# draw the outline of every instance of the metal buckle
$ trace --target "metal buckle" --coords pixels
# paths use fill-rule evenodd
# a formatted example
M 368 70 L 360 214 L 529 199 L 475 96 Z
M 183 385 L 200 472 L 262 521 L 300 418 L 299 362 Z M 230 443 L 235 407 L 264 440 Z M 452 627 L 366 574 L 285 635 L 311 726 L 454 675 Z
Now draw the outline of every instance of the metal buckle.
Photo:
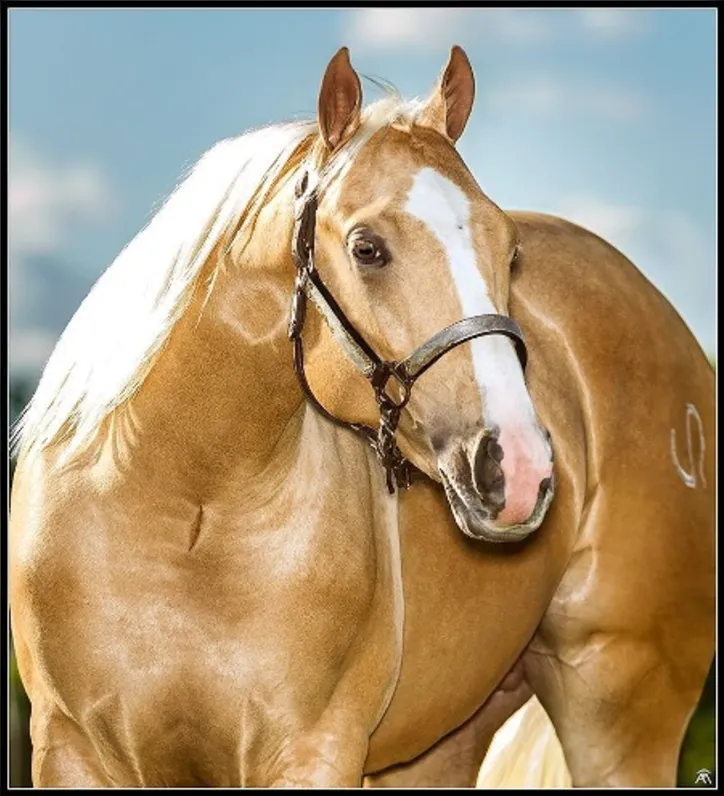
M 380 406 L 393 408 L 399 411 L 403 409 L 409 401 L 411 389 L 411 385 L 405 378 L 396 368 L 396 363 L 383 361 L 378 366 L 373 373 L 370 379 L 371 384 L 375 390 L 376 400 Z M 402 399 L 396 400 L 387 390 L 387 385 L 391 376 L 393 377 L 400 386 L 402 390 Z

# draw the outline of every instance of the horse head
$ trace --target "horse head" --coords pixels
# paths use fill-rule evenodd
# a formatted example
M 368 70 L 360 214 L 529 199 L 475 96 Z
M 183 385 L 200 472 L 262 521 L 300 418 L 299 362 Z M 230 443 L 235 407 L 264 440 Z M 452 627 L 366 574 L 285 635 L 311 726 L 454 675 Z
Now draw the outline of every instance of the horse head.
M 398 362 L 442 329 L 470 316 L 506 316 L 508 307 L 512 264 L 518 249 L 515 223 L 485 195 L 454 146 L 468 121 L 474 98 L 474 76 L 465 52 L 455 46 L 437 87 L 426 101 L 397 106 L 395 114 L 381 124 L 374 111 L 363 115 L 361 84 L 343 47 L 327 66 L 319 97 L 320 138 L 315 239 L 315 266 L 354 329 L 387 361 Z M 399 419 L 399 445 L 404 455 L 429 477 L 442 482 L 459 527 L 470 536 L 495 542 L 521 539 L 539 526 L 552 499 L 554 485 L 550 437 L 537 419 L 513 340 L 498 333 L 450 346 L 415 382 Z M 369 385 L 362 381 L 328 328 L 321 323 L 307 357 L 308 382 L 329 412 L 346 421 L 375 424 L 378 414 Z

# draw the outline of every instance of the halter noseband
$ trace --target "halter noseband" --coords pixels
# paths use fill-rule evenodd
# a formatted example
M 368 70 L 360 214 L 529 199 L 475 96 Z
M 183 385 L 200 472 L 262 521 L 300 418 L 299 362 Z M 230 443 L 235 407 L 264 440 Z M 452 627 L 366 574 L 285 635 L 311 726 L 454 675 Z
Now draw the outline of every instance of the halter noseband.
M 313 407 L 325 417 L 336 424 L 353 430 L 364 437 L 376 453 L 386 473 L 388 491 L 392 494 L 398 488 L 409 487 L 414 466 L 403 457 L 396 443 L 395 435 L 402 411 L 409 399 L 413 383 L 430 367 L 445 354 L 457 346 L 478 337 L 501 333 L 513 340 L 522 368 L 526 366 L 527 352 L 522 331 L 516 322 L 506 316 L 495 314 L 479 315 L 463 319 L 441 330 L 402 361 L 387 361 L 380 358 L 349 320 L 324 283 L 314 265 L 315 228 L 318 197 L 316 187 L 310 186 L 309 174 L 304 171 L 295 189 L 295 222 L 292 243 L 292 253 L 297 269 L 288 334 L 293 344 L 295 369 L 301 388 Z M 306 315 L 307 299 L 311 300 L 327 323 L 335 338 L 350 359 L 372 385 L 380 412 L 380 422 L 377 432 L 366 425 L 344 421 L 331 414 L 316 398 L 306 378 L 302 334 Z M 395 398 L 386 390 L 391 379 L 395 379 L 401 391 L 401 397 Z

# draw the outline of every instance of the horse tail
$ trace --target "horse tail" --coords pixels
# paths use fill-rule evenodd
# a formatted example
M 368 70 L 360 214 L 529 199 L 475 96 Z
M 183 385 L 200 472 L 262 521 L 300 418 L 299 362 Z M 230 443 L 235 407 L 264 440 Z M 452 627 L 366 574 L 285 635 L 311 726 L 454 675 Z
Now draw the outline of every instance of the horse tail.
M 507 720 L 495 734 L 480 769 L 477 781 L 477 788 L 514 788 L 525 789 L 548 788 L 572 788 L 572 781 L 558 737 L 551 721 L 537 698 L 533 696 Z

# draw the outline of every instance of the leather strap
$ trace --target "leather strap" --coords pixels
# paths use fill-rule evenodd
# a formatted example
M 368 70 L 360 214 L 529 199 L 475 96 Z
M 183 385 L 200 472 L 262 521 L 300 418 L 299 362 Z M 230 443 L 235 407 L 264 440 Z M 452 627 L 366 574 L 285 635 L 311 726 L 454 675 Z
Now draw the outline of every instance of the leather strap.
M 527 353 L 523 340 L 523 334 L 518 324 L 509 317 L 495 314 L 486 314 L 463 319 L 440 331 L 406 358 L 398 363 L 398 367 L 411 381 L 415 380 L 446 353 L 459 345 L 479 337 L 494 334 L 502 334 L 507 336 L 514 342 L 521 365 L 524 371 L 527 361 Z
M 393 494 L 395 482 L 401 489 L 409 486 L 414 467 L 402 455 L 394 439 L 401 412 L 409 399 L 413 383 L 443 355 L 457 346 L 476 338 L 493 334 L 502 334 L 513 340 L 523 370 L 527 361 L 527 352 L 522 331 L 516 322 L 507 316 L 488 314 L 463 319 L 440 331 L 403 360 L 392 362 L 383 360 L 356 329 L 323 282 L 314 264 L 314 252 L 317 200 L 316 186 L 310 187 L 310 175 L 305 171 L 296 186 L 295 221 L 292 245 L 292 253 L 297 269 L 288 334 L 293 343 L 295 368 L 301 388 L 314 408 L 335 424 L 352 429 L 363 436 L 376 452 L 386 471 L 388 489 Z M 311 389 L 305 374 L 302 335 L 306 314 L 307 299 L 311 300 L 328 325 L 335 339 L 350 359 L 372 385 L 380 410 L 380 425 L 377 433 L 365 425 L 340 420 L 330 413 L 318 400 Z M 386 390 L 391 377 L 397 382 L 402 394 L 394 397 Z

